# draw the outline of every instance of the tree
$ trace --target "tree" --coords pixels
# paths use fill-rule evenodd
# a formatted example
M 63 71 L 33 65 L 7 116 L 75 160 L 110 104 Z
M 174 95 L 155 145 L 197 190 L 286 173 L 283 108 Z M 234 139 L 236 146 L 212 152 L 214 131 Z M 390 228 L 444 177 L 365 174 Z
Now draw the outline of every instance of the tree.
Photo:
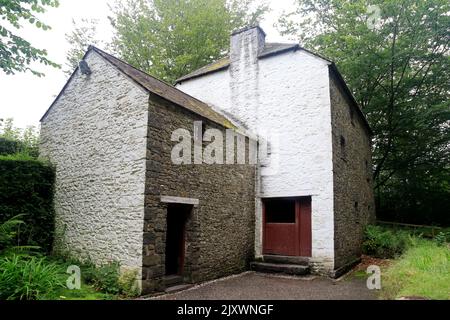
M 118 1 L 113 9 L 113 15 L 110 19 L 115 30 L 113 44 L 117 53 L 126 61 L 136 67 L 146 71 L 156 77 L 170 82 L 192 71 L 226 55 L 229 45 L 229 35 L 234 30 L 249 25 L 255 25 L 267 10 L 267 5 L 255 5 L 255 0 L 155 0 L 151 1 L 141 0 L 128 0 L 126 1 Z
M 77 23 L 75 20 L 72 20 L 73 30 L 65 35 L 67 41 L 70 45 L 66 58 L 66 70 L 63 71 L 67 74 L 71 75 L 73 71 L 78 65 L 79 62 L 82 58 L 87 50 L 89 45 L 101 46 L 104 42 L 97 39 L 97 30 L 98 20 L 94 19 L 81 19 L 81 21 Z
M 308 48 L 319 51 L 335 61 L 343 74 L 374 130 L 374 174 L 379 214 L 389 214 L 391 218 L 433 222 L 437 220 L 450 222 L 449 217 L 443 211 L 450 195 L 449 181 L 450 145 L 450 109 L 449 105 L 450 85 L 449 41 L 450 27 L 450 3 L 446 0 L 372 0 L 368 1 L 360 0 L 349 1 L 341 0 L 297 0 L 297 10 L 280 18 L 279 27 L 282 33 L 295 36 Z
M 12 118 L 4 119 L 0 119 L 0 155 L 16 154 L 19 153 L 28 156 L 36 158 L 38 157 L 39 150 L 39 133 L 34 126 L 29 126 L 23 130 L 14 126 L 14 122 Z
M 29 71 L 38 76 L 43 76 L 43 73 L 36 71 L 29 66 L 33 62 L 37 62 L 55 67 L 60 67 L 47 58 L 47 51 L 33 47 L 30 42 L 15 34 L 8 28 L 4 25 L 0 25 L 0 69 L 7 74 L 15 74 L 15 72 L 24 72 Z M 35 26 L 43 30 L 47 30 L 51 28 L 41 21 L 35 14 L 45 13 L 45 7 L 58 7 L 60 3 L 56 0 L 0 0 L 0 16 L 1 20 L 6 21 L 12 28 L 19 29 L 22 27 L 22 23 L 26 22 Z

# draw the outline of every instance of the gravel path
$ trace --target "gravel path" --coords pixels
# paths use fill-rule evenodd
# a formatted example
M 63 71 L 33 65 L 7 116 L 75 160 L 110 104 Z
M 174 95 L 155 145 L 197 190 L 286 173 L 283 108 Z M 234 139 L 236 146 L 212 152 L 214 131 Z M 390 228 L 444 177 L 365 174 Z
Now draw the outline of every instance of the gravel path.
M 365 278 L 357 277 L 350 275 L 342 279 L 337 281 L 326 278 L 312 276 L 304 277 L 293 277 L 263 274 L 251 272 L 248 272 L 240 275 L 222 279 L 191 288 L 187 290 L 176 293 L 152 298 L 154 299 L 171 300 L 371 300 L 376 299 L 376 293 L 367 289 Z

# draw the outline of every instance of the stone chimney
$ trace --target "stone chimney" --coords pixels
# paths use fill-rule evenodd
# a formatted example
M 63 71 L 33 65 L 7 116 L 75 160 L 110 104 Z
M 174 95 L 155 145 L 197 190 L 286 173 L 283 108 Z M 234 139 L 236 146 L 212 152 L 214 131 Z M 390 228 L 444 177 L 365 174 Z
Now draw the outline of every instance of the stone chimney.
M 258 132 L 259 122 L 259 90 L 258 86 L 259 82 L 259 69 L 258 56 L 264 48 L 266 34 L 259 26 L 246 28 L 233 32 L 231 36 L 230 57 L 230 77 L 231 99 L 232 105 L 230 111 L 240 119 L 245 127 L 252 130 L 254 134 Z
M 254 26 L 238 30 L 233 32 L 231 36 L 230 54 L 231 62 L 243 59 L 243 58 L 252 60 L 250 62 L 256 62 L 258 54 L 264 49 L 266 33 L 258 26 Z

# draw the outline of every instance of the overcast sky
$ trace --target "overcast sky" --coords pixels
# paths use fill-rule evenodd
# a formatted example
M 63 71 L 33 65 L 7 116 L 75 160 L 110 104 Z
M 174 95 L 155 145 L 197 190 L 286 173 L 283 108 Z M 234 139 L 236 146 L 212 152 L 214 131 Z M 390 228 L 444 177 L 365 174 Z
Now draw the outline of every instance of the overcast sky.
M 45 73 L 45 77 L 39 78 L 29 73 L 22 73 L 14 75 L 6 75 L 0 70 L 0 119 L 13 118 L 16 126 L 23 128 L 27 126 L 38 126 L 40 119 L 64 85 L 68 77 L 61 69 L 48 68 L 39 64 L 33 65 L 36 69 Z M 108 4 L 112 4 L 115 0 L 60 0 L 60 7 L 48 9 L 42 20 L 53 28 L 49 32 L 26 26 L 17 33 L 37 47 L 47 49 L 51 60 L 64 65 L 68 45 L 65 39 L 65 34 L 70 32 L 72 28 L 72 19 L 78 20 L 82 18 L 99 19 L 98 34 L 99 39 L 109 40 L 112 36 L 112 30 L 107 18 L 109 14 Z M 279 16 L 283 11 L 292 9 L 293 0 L 268 0 L 272 10 L 261 24 L 262 28 L 266 31 L 268 41 L 278 41 L 285 42 L 289 40 L 281 37 L 273 26 Z

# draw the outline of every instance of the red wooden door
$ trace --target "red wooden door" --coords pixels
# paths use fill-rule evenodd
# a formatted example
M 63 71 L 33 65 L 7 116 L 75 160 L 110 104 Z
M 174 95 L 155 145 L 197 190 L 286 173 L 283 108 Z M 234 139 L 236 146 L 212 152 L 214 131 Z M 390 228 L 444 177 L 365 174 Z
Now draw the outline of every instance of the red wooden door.
M 312 235 L 311 212 L 311 197 L 306 197 L 298 200 L 298 209 L 299 233 L 298 237 L 299 247 L 299 256 L 306 257 L 312 257 Z
M 291 256 L 298 256 L 311 257 L 311 198 L 290 198 L 288 199 L 267 199 L 263 201 L 263 253 L 267 254 Z

